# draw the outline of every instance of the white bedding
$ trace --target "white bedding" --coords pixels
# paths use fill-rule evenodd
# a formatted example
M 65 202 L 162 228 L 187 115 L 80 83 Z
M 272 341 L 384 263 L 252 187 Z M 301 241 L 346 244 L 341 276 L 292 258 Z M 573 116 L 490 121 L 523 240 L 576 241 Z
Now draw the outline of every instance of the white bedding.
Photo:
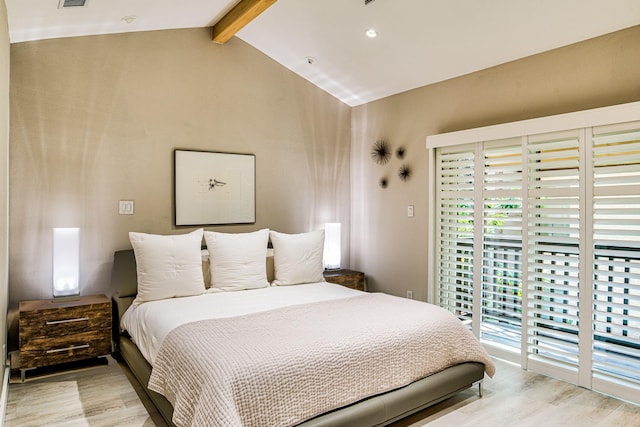
M 360 295 L 362 292 L 331 283 L 322 282 L 292 286 L 271 287 L 241 291 L 206 293 L 202 295 L 146 302 L 136 307 L 130 306 L 121 318 L 121 329 L 127 331 L 149 363 L 153 366 L 160 347 L 169 332 L 180 325 L 201 320 L 224 318 L 267 311 L 272 309 L 313 302 L 332 300 Z
M 451 366 L 466 362 L 481 362 L 490 376 L 494 374 L 494 365 L 476 338 L 452 313 L 433 305 L 379 293 L 354 292 L 356 296 L 295 305 L 244 315 L 187 323 L 176 328 L 167 335 L 155 359 L 148 387 L 166 397 L 174 408 L 172 422 L 178 426 L 235 427 L 292 426 L 315 416 L 366 398 L 401 387 Z

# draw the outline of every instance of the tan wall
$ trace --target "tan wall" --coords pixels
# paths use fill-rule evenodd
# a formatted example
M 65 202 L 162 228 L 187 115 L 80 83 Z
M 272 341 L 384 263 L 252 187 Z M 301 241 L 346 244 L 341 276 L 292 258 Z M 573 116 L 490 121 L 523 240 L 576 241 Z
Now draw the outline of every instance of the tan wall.
M 289 233 L 320 229 L 327 220 L 344 222 L 344 263 L 349 263 L 348 240 L 350 209 L 350 108 L 236 38 L 225 45 L 213 44 L 206 28 L 58 39 L 11 45 L 11 87 L 10 300 L 14 306 L 18 300 L 51 297 L 51 228 L 57 226 L 81 226 L 81 270 L 82 294 L 112 293 L 109 285 L 112 251 L 129 247 L 128 232 L 179 233 L 194 229 L 173 227 L 173 149 L 180 148 L 256 154 L 257 220 L 255 225 L 206 227 L 206 229 L 230 232 L 249 231 L 265 227 Z M 135 199 L 135 216 L 118 216 L 118 200 Z
M 352 226 L 351 257 L 352 267 L 367 272 L 371 289 L 404 296 L 407 290 L 414 290 L 414 298 L 427 299 L 427 220 L 429 175 L 425 142 L 427 135 L 623 103 L 640 100 L 640 25 L 629 29 L 440 83 L 413 90 L 352 109 Z M 399 181 L 396 173 L 402 162 L 394 158 L 387 166 L 377 166 L 370 158 L 371 147 L 377 139 L 387 139 L 394 148 L 402 145 L 407 148 L 406 162 L 415 170 L 412 178 L 406 183 Z M 385 174 L 390 177 L 389 188 L 380 189 L 378 179 Z M 409 204 L 415 205 L 415 217 L 407 219 L 406 210 Z
M 3 348 L 0 352 L 0 366 L 5 366 L 6 354 L 6 337 L 8 290 L 8 275 L 9 201 L 9 78 L 10 48 L 6 6 L 4 0 L 0 0 L 0 132 L 0 314 L 0 344 Z M 4 370 L 0 368 L 0 384 L 3 383 Z
M 425 143 L 426 135 L 640 100 L 640 26 L 634 28 L 408 92 L 350 109 L 235 38 L 224 47 L 210 43 L 208 30 L 183 30 L 63 39 L 16 44 L 11 47 L 11 206 L 10 295 L 12 303 L 25 298 L 50 297 L 50 229 L 54 226 L 79 225 L 83 231 L 83 293 L 110 292 L 108 281 L 112 250 L 128 247 L 127 232 L 133 230 L 159 233 L 182 232 L 172 227 L 172 149 L 183 148 L 255 153 L 257 157 L 257 225 L 207 228 L 233 232 L 269 227 L 290 233 L 318 228 L 326 221 L 342 221 L 345 250 L 351 232 L 350 249 L 342 263 L 366 272 L 372 289 L 402 295 L 413 289 L 416 298 L 426 299 L 427 215 L 428 176 Z M 387 166 L 376 165 L 370 158 L 371 145 L 379 139 L 387 139 L 394 149 L 402 145 L 408 150 L 404 162 L 394 157 Z M 132 217 L 117 215 L 118 199 L 136 199 L 136 214 Z M 405 162 L 414 170 L 409 182 L 400 182 L 396 171 Z M 389 177 L 389 188 L 381 189 L 377 183 L 382 176 Z M 405 216 L 408 204 L 415 205 L 415 218 Z

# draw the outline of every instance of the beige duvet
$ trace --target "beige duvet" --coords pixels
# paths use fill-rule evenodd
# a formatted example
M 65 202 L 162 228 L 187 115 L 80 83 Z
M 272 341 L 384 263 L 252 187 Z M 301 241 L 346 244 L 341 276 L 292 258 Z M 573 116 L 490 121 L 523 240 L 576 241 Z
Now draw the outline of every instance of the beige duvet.
M 194 322 L 177 327 L 167 335 L 156 358 L 149 383 L 149 388 L 165 396 L 174 406 L 173 422 L 178 426 L 290 426 L 331 410 L 377 394 L 401 387 L 419 379 L 465 361 L 481 361 L 490 377 L 494 372 L 494 365 L 478 341 L 455 316 L 433 305 L 382 294 L 363 294 L 338 300 L 298 305 L 243 316 Z

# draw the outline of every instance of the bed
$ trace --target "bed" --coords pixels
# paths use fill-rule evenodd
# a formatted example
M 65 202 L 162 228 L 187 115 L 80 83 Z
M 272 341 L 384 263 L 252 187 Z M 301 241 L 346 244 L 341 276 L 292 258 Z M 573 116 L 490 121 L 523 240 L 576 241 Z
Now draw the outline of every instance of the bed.
M 205 235 L 210 260 L 198 249 L 198 266 L 204 281 L 214 282 L 228 275 L 252 276 L 244 257 L 260 259 L 266 285 L 252 286 L 263 277 L 249 279 L 241 290 L 206 287 L 203 292 L 165 297 L 140 302 L 145 259 L 132 239 L 133 249 L 114 253 L 112 284 L 118 291 L 114 295 L 114 338 L 118 354 L 129 367 L 165 420 L 171 425 L 281 425 L 320 426 L 373 426 L 391 423 L 476 385 L 481 396 L 485 372 L 492 376 L 495 367 L 477 341 L 454 316 L 432 305 L 381 294 L 370 294 L 323 282 L 317 275 L 303 279 L 310 262 L 317 265 L 317 249 L 305 252 L 310 240 L 308 235 L 275 235 L 270 231 L 275 253 L 260 250 L 252 253 L 246 241 L 230 243 L 224 233 Z M 232 267 L 229 271 L 212 268 L 213 258 L 222 259 L 230 253 Z M 443 316 L 450 317 L 436 327 L 413 327 L 414 318 L 431 322 Z M 435 339 L 435 335 L 447 335 L 447 343 L 435 346 L 415 345 Z M 414 336 L 400 340 L 398 331 L 413 328 Z M 242 254 L 243 261 L 238 264 L 238 254 Z M 235 278 L 228 283 L 237 286 Z M 429 336 L 424 330 L 434 329 Z

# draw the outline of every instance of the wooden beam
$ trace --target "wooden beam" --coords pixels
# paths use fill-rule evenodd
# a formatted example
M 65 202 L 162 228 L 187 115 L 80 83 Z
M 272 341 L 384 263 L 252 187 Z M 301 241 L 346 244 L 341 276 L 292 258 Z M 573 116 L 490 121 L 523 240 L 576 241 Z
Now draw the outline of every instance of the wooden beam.
M 235 34 L 278 0 L 242 0 L 213 26 L 213 41 L 222 44 L 229 40 Z

